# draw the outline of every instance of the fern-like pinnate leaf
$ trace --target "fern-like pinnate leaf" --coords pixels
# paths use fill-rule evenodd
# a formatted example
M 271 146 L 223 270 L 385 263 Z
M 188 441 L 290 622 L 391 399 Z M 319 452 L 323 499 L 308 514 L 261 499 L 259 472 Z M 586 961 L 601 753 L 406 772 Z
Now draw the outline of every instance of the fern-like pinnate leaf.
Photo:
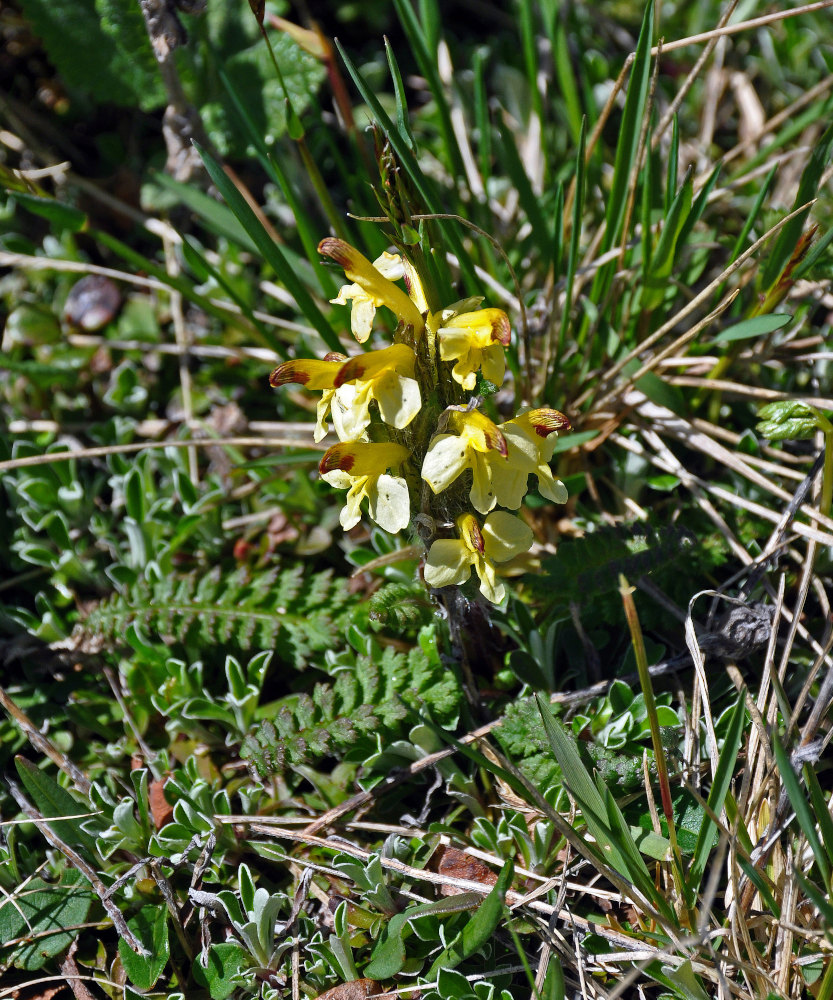
M 284 700 L 277 712 L 246 737 L 240 752 L 255 775 L 264 778 L 283 772 L 287 766 L 311 762 L 330 755 L 356 760 L 364 759 L 384 745 L 405 736 L 409 728 L 422 718 L 428 717 L 437 724 L 449 728 L 455 726 L 462 696 L 456 677 L 443 662 L 436 647 L 435 626 L 426 626 L 419 633 L 419 645 L 406 654 L 369 640 L 364 653 L 339 655 L 337 672 L 333 684 L 318 684 L 311 695 L 293 696 Z
M 300 563 L 287 569 L 269 571 L 253 577 L 244 568 L 228 575 L 217 568 L 207 573 L 139 581 L 96 606 L 82 624 L 84 633 L 118 645 L 132 624 L 171 643 L 235 646 L 241 650 L 264 650 L 279 646 L 280 656 L 301 670 L 313 654 L 340 646 L 343 626 L 353 601 L 343 580 L 334 579 L 330 570 L 308 576 Z

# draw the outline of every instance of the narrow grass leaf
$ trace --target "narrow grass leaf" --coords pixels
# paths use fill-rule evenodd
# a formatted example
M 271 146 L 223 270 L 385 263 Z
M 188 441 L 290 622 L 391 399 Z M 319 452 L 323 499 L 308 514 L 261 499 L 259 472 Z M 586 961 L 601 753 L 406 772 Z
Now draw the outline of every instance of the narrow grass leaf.
M 177 196 L 180 203 L 190 209 L 209 231 L 226 238 L 236 245 L 253 254 L 257 253 L 256 246 L 229 208 L 191 184 L 186 184 L 163 172 L 157 172 L 153 174 L 153 182 Z
M 195 143 L 197 149 L 212 180 L 241 224 L 252 239 L 260 253 L 293 297 L 306 318 L 320 335 L 327 346 L 334 351 L 341 351 L 341 346 L 337 336 L 304 286 L 280 249 L 266 231 L 250 206 L 219 164 L 208 152 Z
M 459 934 L 440 954 L 432 965 L 427 975 L 429 979 L 434 979 L 441 968 L 454 968 L 467 958 L 473 955 L 489 941 L 503 918 L 505 906 L 505 896 L 511 884 L 514 872 L 514 866 L 511 858 L 504 865 L 493 888 Z
M 674 263 L 680 235 L 691 211 L 692 197 L 692 170 L 689 169 L 681 187 L 674 198 L 661 230 L 660 236 L 651 258 L 642 295 L 642 307 L 648 310 L 656 308 L 663 300 Z
M 796 816 L 796 820 L 814 855 L 825 884 L 829 883 L 831 870 L 831 866 L 815 829 L 815 818 L 788 755 L 778 734 L 773 731 L 772 736 L 773 751 L 780 777 Z
M 769 171 L 758 191 L 749 213 L 745 219 L 743 226 L 735 242 L 729 257 L 729 263 L 734 262 L 745 247 L 749 234 L 759 218 L 763 205 L 768 195 L 777 172 L 778 165 L 774 164 Z
M 804 773 L 805 780 L 810 796 L 814 814 L 817 818 L 822 839 L 828 860 L 833 868 L 833 820 L 830 815 L 828 803 L 826 801 L 816 773 L 811 767 L 805 766 Z
M 602 252 L 609 250 L 618 241 L 626 209 L 628 184 L 636 162 L 641 126 L 644 117 L 651 72 L 650 68 L 651 48 L 654 24 L 654 3 L 650 0 L 645 9 L 628 88 L 619 134 L 615 158 L 612 184 L 607 204 L 605 235 L 603 241 Z
M 44 197 L 16 191 L 11 195 L 17 203 L 28 211 L 45 219 L 56 229 L 77 232 L 84 228 L 87 222 L 86 214 L 73 206 L 68 205 L 53 198 Z
M 198 279 L 203 281 L 208 277 L 214 280 L 217 284 L 239 308 L 242 313 L 259 333 L 261 341 L 269 347 L 275 350 L 284 358 L 288 357 L 287 347 L 279 340 L 257 319 L 248 303 L 239 295 L 233 286 L 229 283 L 218 269 L 213 266 L 190 236 L 184 236 L 182 247 L 183 258 Z
M 679 124 L 678 117 L 675 113 L 672 119 L 671 128 L 671 135 L 668 156 L 665 196 L 665 211 L 667 216 L 677 188 L 677 181 L 679 158 Z
M 388 39 L 385 38 L 385 50 L 389 69 L 394 88 L 394 93 L 396 109 L 396 122 L 398 131 L 403 141 L 407 143 L 413 152 L 416 148 L 416 144 L 409 127 L 409 116 L 403 81 L 395 55 Z
M 730 715 L 726 734 L 707 803 L 713 815 L 720 817 L 730 785 L 742 739 L 746 719 L 745 698 L 745 691 L 741 691 Z M 715 823 L 707 812 L 703 818 L 698 835 L 692 861 L 687 874 L 686 881 L 690 900 L 694 900 L 698 892 L 712 846 Z
M 447 195 L 445 202 L 422 171 L 414 155 L 383 108 L 374 89 L 369 85 L 341 45 L 336 39 L 336 45 L 347 70 L 371 112 L 389 140 L 402 168 L 416 188 L 428 213 L 439 215 L 448 214 Z M 440 218 L 438 224 L 450 248 L 457 258 L 469 294 L 475 294 L 481 289 L 468 255 L 453 223 Z
M 789 262 L 801 237 L 810 207 L 801 212 L 781 229 L 774 247 L 762 271 L 760 287 L 765 291 L 771 289 Z M 827 127 L 821 138 L 814 146 L 808 162 L 803 172 L 792 208 L 792 212 L 813 200 L 817 195 L 820 183 L 833 151 L 833 123 Z
M 557 350 L 554 359 L 553 369 L 549 376 L 545 390 L 545 399 L 553 395 L 555 387 L 554 382 L 560 371 L 559 361 L 565 348 L 567 333 L 571 318 L 575 277 L 578 261 L 586 192 L 586 169 L 585 165 L 586 145 L 586 119 L 582 118 L 576 160 L 576 180 L 565 282 L 564 302 L 559 330 Z
M 563 773 L 564 783 L 576 801 L 589 830 L 606 860 L 618 873 L 628 879 L 664 913 L 668 913 L 667 903 L 658 892 L 618 807 L 607 789 L 607 795 L 602 795 L 582 762 L 574 742 L 559 723 L 553 718 L 546 701 L 541 695 L 535 695 L 550 746 Z
M 765 336 L 789 324 L 793 318 L 790 314 L 777 313 L 755 316 L 735 324 L 722 331 L 712 340 L 712 344 L 718 344 Z
M 553 32 L 551 39 L 556 79 L 563 99 L 563 110 L 571 135 L 572 143 L 579 145 L 584 127 L 584 119 L 581 108 L 581 101 L 573 70 L 573 64 L 570 55 L 566 29 L 560 18 L 556 16 L 553 20 Z
M 440 80 L 436 61 L 439 25 L 439 19 L 429 6 L 423 10 L 429 15 L 425 18 L 425 29 L 421 26 L 413 8 L 408 0 L 393 0 L 396 11 L 409 45 L 411 54 L 415 59 L 434 99 L 439 123 L 440 136 L 447 155 L 447 161 L 452 175 L 462 181 L 466 178 L 464 163 L 454 133 L 451 120 L 451 112 L 445 92 Z M 432 48 L 429 52 L 429 43 Z

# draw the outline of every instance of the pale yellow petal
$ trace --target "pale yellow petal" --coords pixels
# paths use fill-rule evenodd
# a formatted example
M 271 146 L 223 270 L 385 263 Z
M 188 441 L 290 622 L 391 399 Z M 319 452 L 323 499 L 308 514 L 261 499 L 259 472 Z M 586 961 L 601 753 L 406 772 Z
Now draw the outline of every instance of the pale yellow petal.
M 519 508 L 527 491 L 529 473 L 525 469 L 512 464 L 509 459 L 504 460 L 499 457 L 490 460 L 490 466 L 493 489 L 499 506 L 515 509 Z M 511 444 L 510 446 L 510 460 L 511 458 Z
M 568 492 L 565 486 L 561 481 L 554 478 L 551 471 L 548 466 L 542 464 L 537 470 L 538 482 L 538 489 L 541 495 L 551 500 L 556 503 L 563 504 L 567 502 L 568 498 Z
M 527 524 L 519 518 L 504 511 L 494 511 L 486 520 L 482 528 L 486 557 L 495 562 L 503 562 L 529 550 L 533 542 L 533 533 Z
M 495 567 L 488 558 L 480 557 L 473 563 L 480 580 L 480 591 L 488 600 L 496 604 L 501 603 L 505 596 L 505 586 L 496 579 Z
M 436 588 L 464 584 L 471 575 L 472 554 L 460 540 L 441 539 L 434 542 L 426 558 L 424 570 L 424 577 L 428 586 Z
M 483 377 L 497 386 L 501 385 L 503 381 L 505 373 L 505 361 L 504 350 L 501 344 L 491 344 L 482 351 L 481 366 Z
M 456 435 L 436 435 L 432 440 L 424 460 L 421 475 L 436 495 L 453 483 L 464 470 L 470 466 L 469 452 L 463 439 Z
M 357 296 L 354 300 L 351 313 L 351 330 L 356 340 L 360 343 L 364 343 L 370 335 L 376 310 L 376 305 L 371 299 L 365 296 Z
M 473 484 L 470 493 L 470 499 L 472 504 L 479 513 L 485 514 L 492 510 L 497 502 L 492 483 L 490 465 L 485 455 L 475 454 L 473 458 L 472 466 L 473 476 Z M 499 457 L 496 462 L 503 461 Z
M 391 371 L 375 381 L 373 387 L 373 394 L 378 403 L 380 414 L 384 422 L 398 429 L 406 427 L 421 409 L 421 400 L 418 382 L 413 379 L 397 375 Z
M 369 493 L 369 513 L 372 519 L 386 531 L 394 534 L 408 527 L 410 519 L 410 499 L 405 479 L 384 474 L 378 477 L 375 486 Z

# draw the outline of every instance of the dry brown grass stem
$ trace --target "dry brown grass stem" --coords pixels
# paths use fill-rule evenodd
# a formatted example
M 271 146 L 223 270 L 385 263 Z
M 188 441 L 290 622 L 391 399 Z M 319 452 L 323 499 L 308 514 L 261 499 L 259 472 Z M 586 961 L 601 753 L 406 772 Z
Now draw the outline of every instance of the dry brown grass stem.
M 726 25 L 701 33 L 663 44 L 662 48 L 667 53 L 692 45 L 708 42 L 714 39 L 743 32 L 782 20 L 811 13 L 833 6 L 833 0 L 818 0 L 818 2 L 778 11 L 731 25 Z M 659 47 L 653 47 L 651 55 L 656 55 Z

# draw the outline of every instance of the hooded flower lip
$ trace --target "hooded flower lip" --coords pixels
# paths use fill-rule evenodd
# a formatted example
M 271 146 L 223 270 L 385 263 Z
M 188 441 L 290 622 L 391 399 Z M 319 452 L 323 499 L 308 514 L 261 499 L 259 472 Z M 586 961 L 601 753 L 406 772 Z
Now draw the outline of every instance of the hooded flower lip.
M 389 279 L 402 277 L 404 270 L 401 260 L 397 255 L 384 254 L 373 264 L 357 250 L 344 241 L 336 238 L 326 238 L 318 244 L 319 253 L 333 260 L 343 268 L 346 276 L 352 283 L 341 288 L 338 297 L 330 301 L 340 304 L 345 304 L 352 299 L 351 329 L 357 341 L 363 343 L 368 339 L 376 309 L 383 305 L 391 309 L 402 322 L 413 328 L 416 335 L 421 333 L 424 325 L 421 313 L 406 293 Z
M 407 485 L 402 477 L 386 474 L 389 468 L 397 468 L 411 455 L 408 448 L 395 443 L 344 442 L 331 447 L 322 458 L 318 469 L 322 477 L 335 488 L 348 490 L 345 506 L 340 515 L 341 526 L 347 531 L 361 520 L 361 503 L 367 497 L 370 517 L 385 530 L 393 534 L 407 527 L 410 519 L 410 500 Z
M 323 360 L 311 359 L 296 359 L 282 363 L 271 374 L 269 378 L 270 385 L 275 388 L 291 383 L 296 383 L 312 390 L 335 389 L 334 380 L 347 358 L 345 355 L 334 352 L 330 352 Z
M 465 469 L 471 468 L 473 476 L 473 484 L 469 495 L 473 506 L 481 513 L 488 513 L 497 503 L 492 486 L 492 464 L 507 460 L 507 442 L 500 430 L 489 418 L 476 410 L 466 411 L 451 411 L 447 413 L 447 427 L 455 433 L 442 433 L 435 436 L 430 444 L 423 463 L 422 476 L 436 495 L 452 484 Z
M 317 442 L 323 439 L 329 431 L 327 420 L 336 391 L 335 378 L 347 360 L 346 356 L 337 352 L 329 352 L 323 360 L 311 359 L 297 359 L 283 363 L 272 372 L 269 380 L 271 386 L 276 387 L 291 383 L 295 383 L 312 390 L 322 390 L 322 396 L 317 405 L 317 420 L 313 438 Z
M 510 343 L 511 330 L 508 316 L 500 309 L 488 308 L 454 315 L 437 330 L 441 359 L 445 361 L 456 360 L 451 376 L 468 392 L 475 388 L 477 370 L 481 369 L 484 377 L 496 385 L 501 385 L 505 372 L 504 348 Z
M 463 514 L 457 519 L 458 539 L 439 539 L 433 543 L 426 559 L 424 574 L 426 582 L 430 587 L 443 587 L 462 584 L 469 580 L 473 566 L 480 580 L 480 592 L 493 603 L 500 603 L 505 595 L 505 586 L 497 581 L 495 564 L 507 561 L 528 550 L 533 542 L 532 530 L 519 518 L 503 511 L 496 511 L 487 517 L 482 527 L 472 514 Z
M 342 441 L 357 440 L 364 432 L 371 420 L 369 407 L 372 400 L 376 399 L 382 421 L 398 429 L 406 427 L 418 413 L 421 406 L 419 384 L 413 377 L 416 358 L 413 350 L 405 344 L 395 344 L 388 348 L 365 353 L 349 360 L 341 367 L 334 380 L 336 392 L 332 408 L 332 414 L 337 434 Z
M 555 447 L 558 431 L 571 428 L 569 420 L 559 411 L 549 408 L 537 408 L 526 412 L 500 426 L 508 447 L 507 461 L 503 462 L 487 456 L 496 500 L 500 505 L 514 509 L 519 508 L 526 492 L 529 473 L 538 477 L 538 489 L 543 496 L 557 503 L 565 503 L 568 498 L 567 490 L 561 482 L 553 477 L 549 464 Z

